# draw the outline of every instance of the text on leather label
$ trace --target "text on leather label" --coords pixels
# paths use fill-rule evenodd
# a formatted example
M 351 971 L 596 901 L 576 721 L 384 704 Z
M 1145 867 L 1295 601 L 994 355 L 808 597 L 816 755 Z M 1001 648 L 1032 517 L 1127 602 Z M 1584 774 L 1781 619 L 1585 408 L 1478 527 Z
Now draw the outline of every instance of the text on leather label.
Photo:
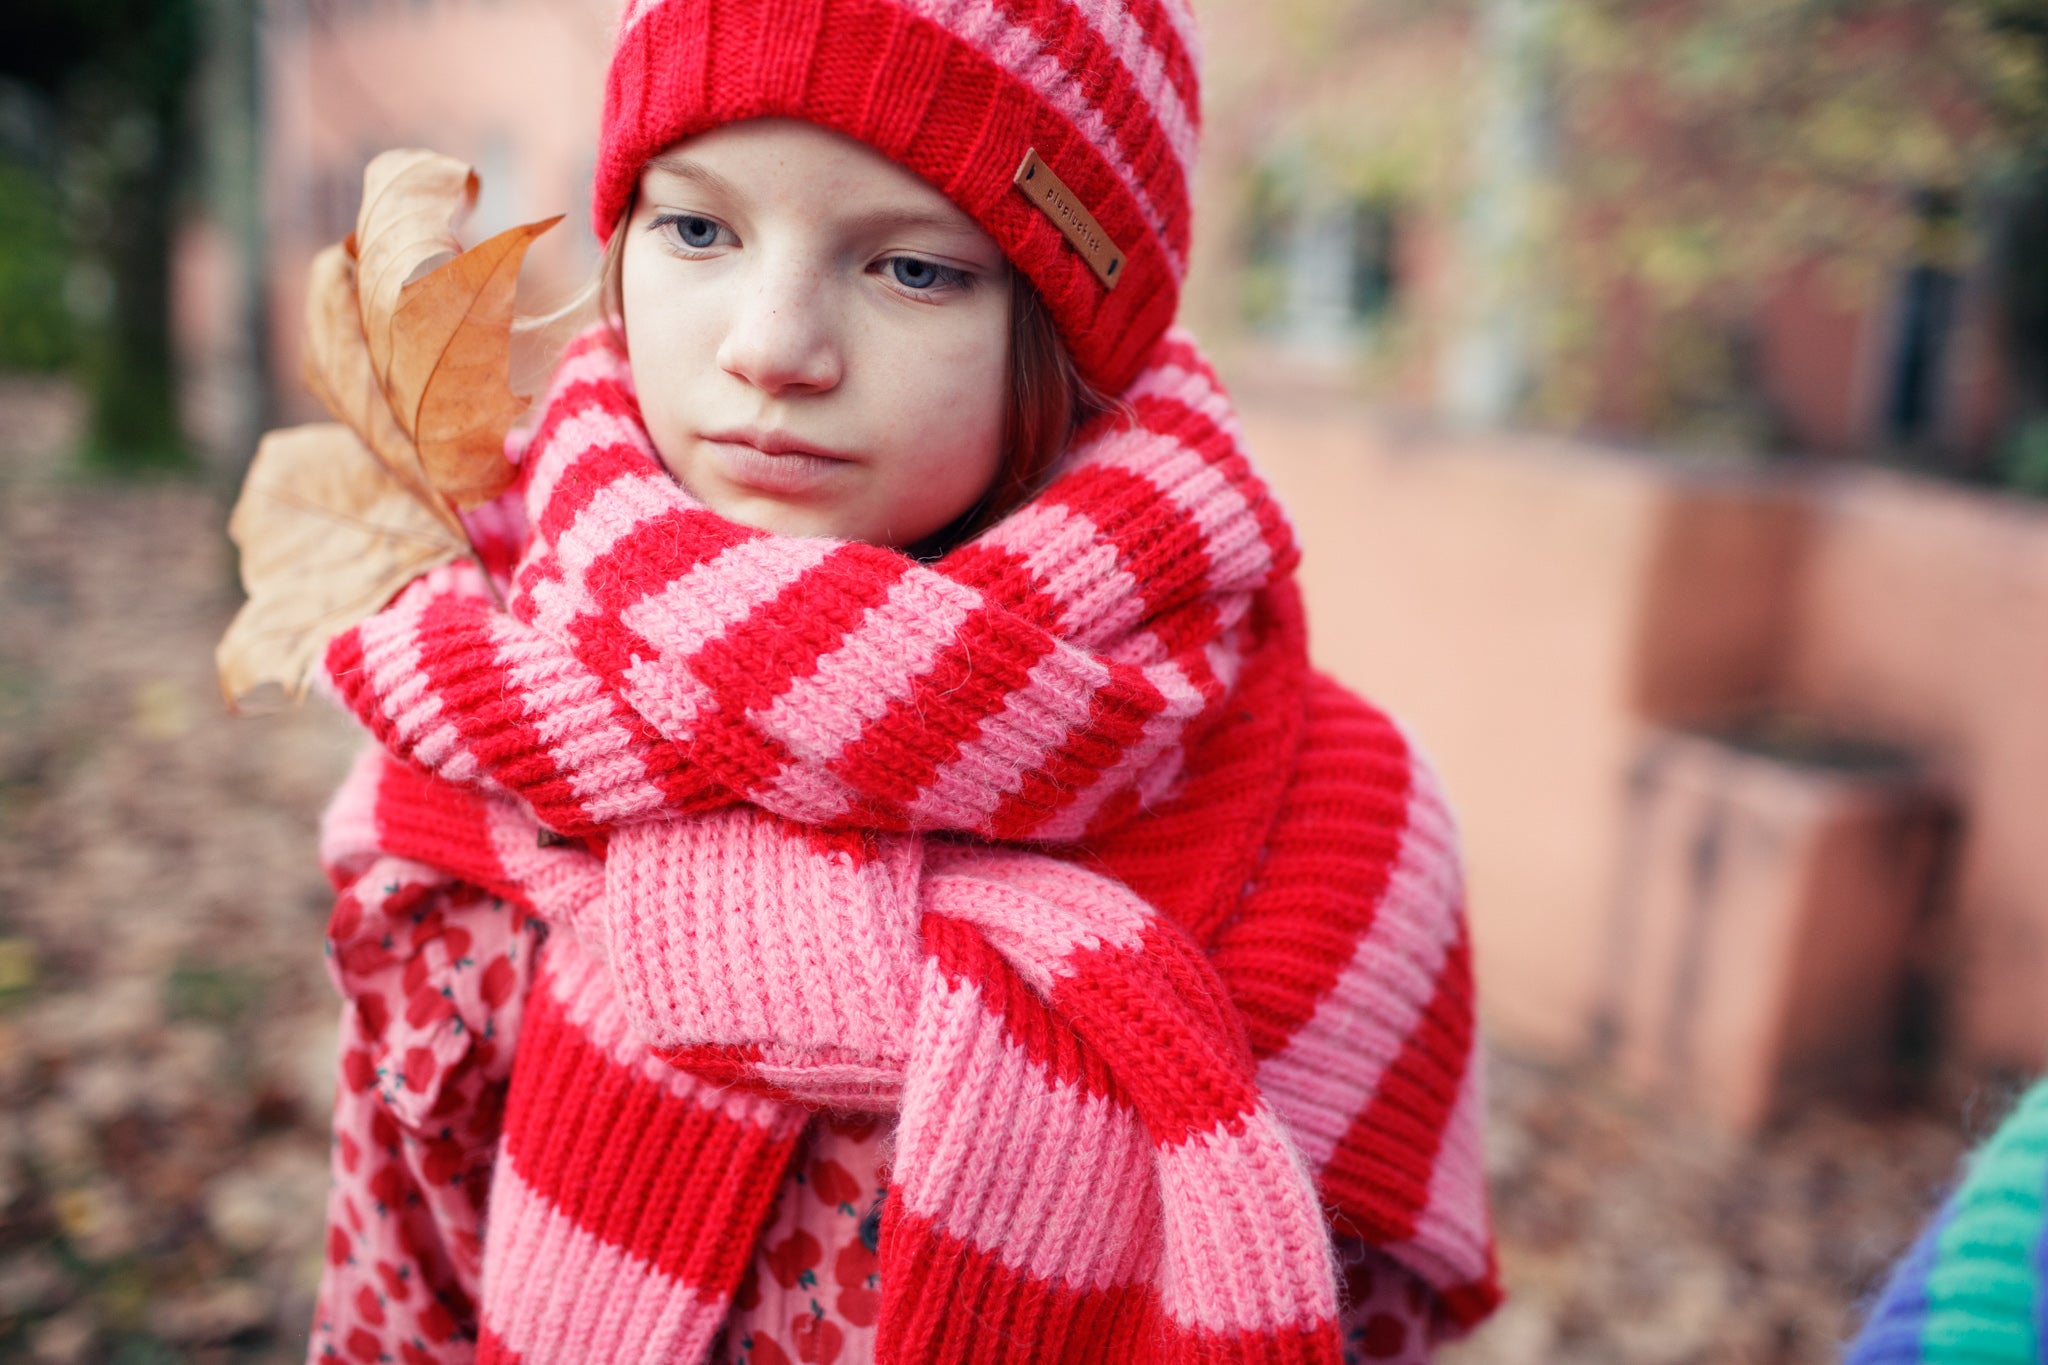
M 1014 177 L 1014 184 L 1046 214 L 1081 255 L 1106 288 L 1113 289 L 1119 281 L 1125 262 L 1124 254 L 1108 236 L 1094 217 L 1033 149 L 1027 152 Z

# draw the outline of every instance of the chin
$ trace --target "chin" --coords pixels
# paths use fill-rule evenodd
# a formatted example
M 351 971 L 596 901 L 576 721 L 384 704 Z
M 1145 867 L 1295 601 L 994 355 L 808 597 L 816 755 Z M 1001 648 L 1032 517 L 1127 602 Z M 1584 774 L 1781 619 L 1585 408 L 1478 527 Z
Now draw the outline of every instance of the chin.
M 781 504 L 767 499 L 744 497 L 705 501 L 712 511 L 736 524 L 778 535 L 807 538 L 858 539 L 857 535 L 849 532 L 831 515 L 812 509 Z

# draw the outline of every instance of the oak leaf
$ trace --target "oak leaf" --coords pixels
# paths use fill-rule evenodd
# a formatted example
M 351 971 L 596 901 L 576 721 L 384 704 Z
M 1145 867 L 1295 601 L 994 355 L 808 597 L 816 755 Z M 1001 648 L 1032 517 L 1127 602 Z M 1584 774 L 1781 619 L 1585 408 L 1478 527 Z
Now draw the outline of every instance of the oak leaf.
M 316 661 L 333 636 L 378 610 L 417 575 L 469 552 L 468 543 L 396 477 L 348 426 L 325 422 L 270 432 L 261 442 L 229 522 L 229 537 L 241 551 L 240 572 L 248 598 L 217 647 L 216 660 L 223 694 L 231 708 L 264 684 L 277 683 L 295 698 L 302 697 Z

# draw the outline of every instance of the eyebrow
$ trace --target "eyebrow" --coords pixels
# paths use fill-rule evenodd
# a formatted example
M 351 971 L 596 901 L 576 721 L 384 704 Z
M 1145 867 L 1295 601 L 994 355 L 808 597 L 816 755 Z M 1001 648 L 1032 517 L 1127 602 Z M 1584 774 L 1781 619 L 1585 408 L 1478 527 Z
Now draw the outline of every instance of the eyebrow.
M 648 166 L 671 176 L 696 183 L 714 192 L 731 197 L 738 195 L 737 187 L 727 178 L 693 160 L 682 152 L 672 151 L 650 158 Z
M 972 221 L 958 215 L 949 215 L 938 211 L 919 209 L 893 209 L 883 208 L 856 215 L 844 221 L 844 226 L 850 234 L 884 233 L 889 231 L 924 229 L 945 233 L 968 235 L 980 231 Z
M 870 234 L 919 229 L 964 236 L 980 234 L 979 226 L 958 213 L 949 214 L 941 210 L 917 208 L 881 208 L 851 217 L 842 225 L 851 234 Z M 704 187 L 714 193 L 731 198 L 741 198 L 738 186 L 732 181 L 689 157 L 684 151 L 672 151 L 649 158 L 648 167 Z

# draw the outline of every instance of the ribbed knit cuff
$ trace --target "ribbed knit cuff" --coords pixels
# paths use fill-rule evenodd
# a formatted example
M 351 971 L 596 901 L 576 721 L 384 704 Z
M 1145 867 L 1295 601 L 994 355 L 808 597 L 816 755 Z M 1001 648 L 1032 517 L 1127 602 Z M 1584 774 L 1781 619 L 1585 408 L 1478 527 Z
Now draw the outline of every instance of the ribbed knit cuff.
M 659 1051 L 713 1047 L 759 1059 L 762 1079 L 808 1099 L 805 1071 L 816 1069 L 820 1103 L 840 1104 L 865 1093 L 870 1108 L 892 1102 L 902 1084 L 921 965 L 917 927 L 922 842 L 914 837 L 833 837 L 744 807 L 671 822 L 647 822 L 614 832 L 606 857 L 606 951 L 623 1007 L 641 1036 Z

